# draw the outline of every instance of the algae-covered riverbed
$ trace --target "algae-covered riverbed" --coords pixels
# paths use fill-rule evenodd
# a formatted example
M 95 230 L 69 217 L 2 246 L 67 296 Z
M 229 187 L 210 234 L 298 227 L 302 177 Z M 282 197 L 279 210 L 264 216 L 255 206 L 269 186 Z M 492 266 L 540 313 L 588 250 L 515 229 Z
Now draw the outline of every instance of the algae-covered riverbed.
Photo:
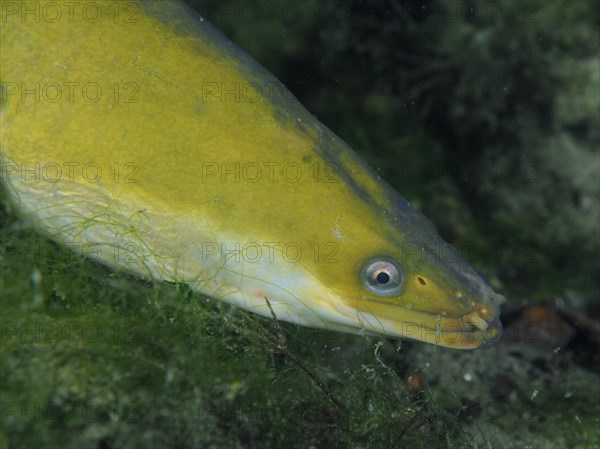
M 439 231 L 507 300 L 503 307 L 504 338 L 493 346 L 473 351 L 455 351 L 422 343 L 309 329 L 254 316 L 194 292 L 185 284 L 153 283 L 105 267 L 90 253 L 86 258 L 58 245 L 33 228 L 2 191 L 0 218 L 0 344 L 0 448 L 45 447 L 100 448 L 284 448 L 600 448 L 600 426 L 599 155 L 600 133 L 599 14 L 593 1 L 327 1 L 189 1 L 198 11 L 282 81 L 307 108 L 365 158 L 395 188 L 435 223 Z

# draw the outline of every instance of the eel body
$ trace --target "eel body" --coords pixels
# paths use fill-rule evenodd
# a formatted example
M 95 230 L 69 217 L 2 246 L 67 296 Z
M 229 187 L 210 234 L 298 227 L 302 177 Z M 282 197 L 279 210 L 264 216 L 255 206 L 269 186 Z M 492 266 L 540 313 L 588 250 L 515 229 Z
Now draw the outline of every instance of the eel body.
M 269 317 L 269 303 L 279 319 L 313 327 L 325 326 L 348 332 L 370 332 L 392 337 L 410 338 L 454 348 L 472 349 L 498 339 L 501 332 L 499 305 L 503 300 L 435 231 L 431 224 L 359 158 L 341 139 L 314 118 L 273 76 L 180 1 L 139 0 L 127 2 L 40 2 L 20 1 L 2 2 L 0 79 L 2 84 L 1 125 L 2 183 L 12 202 L 54 239 L 115 268 L 149 278 L 190 284 L 197 291 Z

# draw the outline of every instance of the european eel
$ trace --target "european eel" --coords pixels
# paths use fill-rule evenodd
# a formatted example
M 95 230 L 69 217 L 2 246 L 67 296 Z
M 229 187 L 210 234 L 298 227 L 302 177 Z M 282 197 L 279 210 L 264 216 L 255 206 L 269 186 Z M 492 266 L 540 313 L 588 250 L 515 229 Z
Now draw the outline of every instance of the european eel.
M 14 1 L 2 3 L 1 32 L 1 141 L 2 181 L 12 202 L 52 238 L 117 269 L 130 271 L 147 278 L 190 284 L 196 291 L 270 318 L 272 308 L 278 319 L 312 327 L 325 326 L 347 332 L 367 332 L 394 338 L 409 338 L 452 348 L 473 349 L 500 338 L 499 305 L 504 301 L 436 232 L 431 223 L 373 171 L 344 142 L 308 112 L 278 80 L 181 1 L 137 0 L 128 2 L 71 3 Z

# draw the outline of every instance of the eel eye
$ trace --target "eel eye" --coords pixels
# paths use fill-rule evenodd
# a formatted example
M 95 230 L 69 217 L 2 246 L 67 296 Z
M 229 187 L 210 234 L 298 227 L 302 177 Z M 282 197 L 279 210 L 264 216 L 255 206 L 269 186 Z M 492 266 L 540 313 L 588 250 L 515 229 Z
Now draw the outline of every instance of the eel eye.
M 384 257 L 377 257 L 367 261 L 364 265 L 361 271 L 361 278 L 364 286 L 371 292 L 379 296 L 393 296 L 398 294 L 402 286 L 402 276 L 400 268 L 397 262 L 390 258 Z

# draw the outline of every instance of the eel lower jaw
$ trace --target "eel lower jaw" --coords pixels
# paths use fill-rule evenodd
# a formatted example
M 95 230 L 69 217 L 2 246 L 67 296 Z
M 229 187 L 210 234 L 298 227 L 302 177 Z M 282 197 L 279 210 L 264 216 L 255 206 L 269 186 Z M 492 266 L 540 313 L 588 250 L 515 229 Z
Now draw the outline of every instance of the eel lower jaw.
M 425 329 L 430 333 L 435 331 L 435 339 L 426 341 L 446 347 L 458 349 L 473 349 L 490 345 L 500 340 L 502 333 L 502 327 L 499 317 L 499 306 L 492 302 L 481 306 L 477 309 L 473 311 L 457 317 L 437 316 L 435 326 L 425 320 L 423 324 Z
M 486 321 L 479 317 L 474 318 L 470 317 L 466 328 L 452 330 L 446 329 L 442 330 L 436 329 L 436 340 L 431 342 L 445 347 L 457 349 L 473 349 L 488 346 L 499 341 L 502 335 L 502 326 L 500 320 L 497 318 L 492 321 Z M 435 329 L 428 329 L 432 333 Z
M 493 304 L 483 306 L 476 310 L 456 317 L 446 316 L 413 310 L 401 309 L 397 306 L 389 306 L 386 314 L 381 306 L 373 308 L 369 307 L 359 312 L 357 316 L 362 328 L 370 332 L 386 335 L 393 338 L 406 338 L 421 341 L 440 346 L 456 349 L 473 349 L 490 345 L 498 341 L 502 335 L 502 327 L 499 317 L 499 308 Z
M 416 332 L 412 335 L 408 334 L 407 337 L 430 343 L 436 345 L 456 349 L 474 349 L 490 345 L 498 341 L 502 335 L 502 326 L 498 317 L 492 321 L 486 321 L 479 317 L 465 317 L 457 322 L 440 320 L 439 323 L 432 327 L 423 323 L 419 324 Z

